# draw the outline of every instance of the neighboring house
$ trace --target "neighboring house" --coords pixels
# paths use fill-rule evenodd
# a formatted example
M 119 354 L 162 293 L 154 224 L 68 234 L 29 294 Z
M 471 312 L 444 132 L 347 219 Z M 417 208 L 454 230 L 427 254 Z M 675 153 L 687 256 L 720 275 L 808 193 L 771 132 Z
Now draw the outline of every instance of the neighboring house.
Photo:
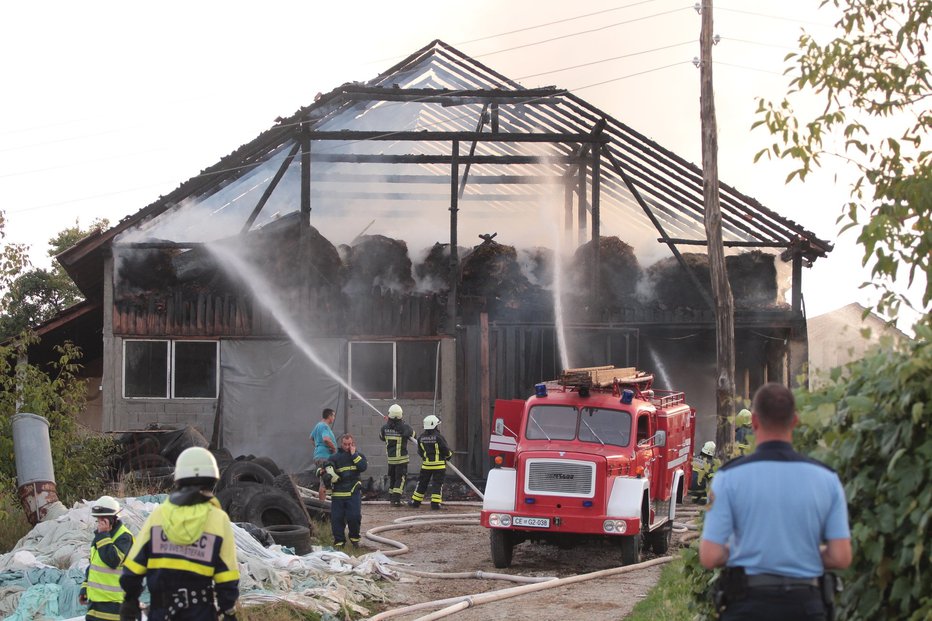
M 564 89 L 524 87 L 437 40 L 370 81 L 339 86 L 111 229 L 92 234 L 58 257 L 99 320 L 101 430 L 137 429 L 152 423 L 191 424 L 235 453 L 266 454 L 293 471 L 310 465 L 307 434 L 327 406 L 338 410 L 336 432 L 353 431 L 376 479 L 384 472 L 377 432 L 390 402 L 400 402 L 411 425 L 420 430 L 423 415 L 437 412 L 462 468 L 479 477 L 487 471 L 486 446 L 495 398 L 525 398 L 536 382 L 556 377 L 563 366 L 637 366 L 657 373 L 657 387 L 683 389 L 699 412 L 700 436 L 713 434 L 715 405 L 715 327 L 706 255 L 688 251 L 705 247 L 701 170 Z M 767 380 L 788 381 L 805 367 L 807 340 L 801 293 L 802 269 L 831 250 L 830 244 L 725 183 L 721 184 L 722 229 L 735 301 L 736 363 L 739 391 L 744 397 Z M 785 271 L 792 284 L 792 304 L 782 304 L 778 285 Z M 553 250 L 562 246 L 572 256 L 564 263 Z
M 871 311 L 864 317 L 867 308 L 857 303 L 852 303 L 843 307 L 808 319 L 808 330 L 810 339 L 808 376 L 812 387 L 818 387 L 828 376 L 832 369 L 862 358 L 871 347 L 879 344 L 882 338 L 888 337 L 896 341 L 910 338 L 896 327 L 891 325 Z

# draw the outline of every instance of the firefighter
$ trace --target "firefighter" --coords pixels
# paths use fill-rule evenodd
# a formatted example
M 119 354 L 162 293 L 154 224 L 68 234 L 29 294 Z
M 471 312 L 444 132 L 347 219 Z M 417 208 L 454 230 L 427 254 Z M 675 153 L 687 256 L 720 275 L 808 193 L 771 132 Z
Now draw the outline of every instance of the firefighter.
M 852 554 L 845 493 L 838 475 L 826 465 L 798 453 L 792 447 L 793 429 L 798 422 L 792 391 L 780 384 L 768 383 L 757 390 L 752 403 L 752 425 L 758 442 L 754 453 L 730 461 L 721 467 L 713 480 L 699 548 L 699 560 L 706 569 L 724 567 L 716 592 L 716 605 L 724 610 L 720 617 L 724 621 L 743 619 L 830 619 L 833 602 L 832 580 L 825 570 L 848 568 Z
M 401 506 L 409 460 L 407 445 L 413 434 L 413 429 L 402 420 L 403 411 L 400 405 L 394 403 L 389 409 L 387 422 L 382 426 L 379 436 L 386 445 L 388 467 L 390 504 L 394 506 Z
M 335 548 L 340 549 L 344 548 L 346 541 L 346 531 L 349 530 L 349 540 L 354 548 L 358 547 L 360 539 L 361 513 L 361 490 L 360 473 L 367 469 L 367 461 L 365 456 L 357 452 L 354 437 L 348 433 L 341 436 L 339 450 L 330 459 L 325 469 L 330 476 L 332 484 L 331 499 L 331 526 Z
M 221 617 L 224 621 L 235 621 L 235 607 L 239 594 L 239 575 L 233 531 L 230 521 L 212 492 L 219 478 L 217 463 L 210 451 L 200 447 L 189 447 L 178 456 L 174 475 L 176 488 L 165 502 L 155 508 L 145 522 L 125 563 L 120 583 L 127 595 L 120 612 L 120 621 L 131 621 L 139 614 L 139 599 L 145 578 L 151 597 L 149 621 L 214 621 Z
M 694 460 L 690 486 L 690 494 L 697 504 L 705 504 L 707 497 L 707 487 L 711 475 L 710 470 L 713 464 L 714 457 L 716 446 L 714 441 L 707 441 L 703 446 L 699 454 Z
M 418 438 L 418 451 L 422 461 L 417 487 L 408 506 L 418 508 L 430 488 L 431 510 L 441 510 L 442 496 L 442 486 L 446 469 L 446 461 L 452 457 L 453 453 L 449 448 L 446 441 L 437 428 L 441 420 L 435 415 L 427 415 L 423 422 L 424 431 Z
M 118 517 L 121 508 L 118 502 L 112 496 L 103 496 L 91 506 L 91 516 L 96 518 L 96 531 L 91 545 L 90 560 L 79 594 L 79 604 L 89 606 L 85 619 L 115 621 L 120 618 L 120 608 L 124 598 L 124 592 L 120 585 L 121 567 L 133 544 L 133 535 Z
M 735 443 L 749 447 L 753 438 L 753 431 L 751 427 L 751 412 L 747 409 L 743 409 L 736 415 L 735 424 Z

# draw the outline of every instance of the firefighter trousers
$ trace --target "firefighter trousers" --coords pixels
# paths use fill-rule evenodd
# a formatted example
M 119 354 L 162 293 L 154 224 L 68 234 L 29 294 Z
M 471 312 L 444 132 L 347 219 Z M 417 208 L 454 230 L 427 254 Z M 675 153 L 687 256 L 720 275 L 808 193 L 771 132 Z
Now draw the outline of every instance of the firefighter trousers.
M 395 464 L 388 464 L 389 490 L 390 498 L 395 499 L 400 499 L 404 492 L 406 481 L 408 462 Z
M 358 489 L 347 497 L 331 497 L 331 528 L 335 544 L 343 544 L 346 540 L 346 531 L 348 528 L 350 541 L 357 544 L 360 539 L 361 513 L 361 493 Z
M 438 469 L 421 469 L 416 489 L 412 496 L 412 501 L 419 503 L 424 500 L 425 496 L 429 489 L 431 503 L 440 504 L 442 501 L 442 487 L 445 476 L 445 467 Z

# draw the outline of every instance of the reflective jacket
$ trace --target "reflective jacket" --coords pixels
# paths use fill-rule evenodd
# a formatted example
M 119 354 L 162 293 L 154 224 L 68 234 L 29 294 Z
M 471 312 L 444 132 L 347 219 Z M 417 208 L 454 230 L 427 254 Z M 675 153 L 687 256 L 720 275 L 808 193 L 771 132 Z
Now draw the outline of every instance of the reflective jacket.
M 418 450 L 422 461 L 421 470 L 438 470 L 445 469 L 447 460 L 451 458 L 453 454 L 443 436 L 435 429 L 425 430 L 418 439 Z
M 239 595 L 239 575 L 233 531 L 229 518 L 215 498 L 204 496 L 197 488 L 189 487 L 175 492 L 151 513 L 144 524 L 126 561 L 120 583 L 129 599 L 138 599 L 144 577 L 151 593 L 168 595 L 182 588 L 195 589 L 213 588 L 221 611 L 232 609 Z
M 413 429 L 401 420 L 397 419 L 389 419 L 387 423 L 381 427 L 379 437 L 386 443 L 387 459 L 388 464 L 407 464 L 409 460 L 407 445 L 409 440 L 413 437 Z
M 340 479 L 333 484 L 331 496 L 334 498 L 349 497 L 361 486 L 359 474 L 367 469 L 367 461 L 365 455 L 358 453 L 350 454 L 341 448 L 329 460 Z
M 122 522 L 117 520 L 110 531 L 105 533 L 97 532 L 91 545 L 90 562 L 81 588 L 89 602 L 123 602 L 125 593 L 120 585 L 121 567 L 133 544 L 133 535 Z

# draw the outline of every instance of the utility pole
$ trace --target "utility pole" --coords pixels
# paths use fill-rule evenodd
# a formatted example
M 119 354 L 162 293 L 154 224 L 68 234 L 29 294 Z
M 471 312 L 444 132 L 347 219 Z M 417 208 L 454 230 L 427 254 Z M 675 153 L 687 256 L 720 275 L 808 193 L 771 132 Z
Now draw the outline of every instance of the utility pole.
M 712 0 L 702 0 L 701 8 L 700 59 L 700 94 L 703 180 L 704 220 L 707 238 L 711 283 L 716 319 L 717 384 L 716 389 L 717 404 L 716 451 L 720 458 L 730 457 L 730 448 L 734 441 L 735 352 L 734 341 L 734 302 L 725 267 L 719 196 L 717 154 L 717 129 L 714 102 L 712 65 L 713 25 Z

